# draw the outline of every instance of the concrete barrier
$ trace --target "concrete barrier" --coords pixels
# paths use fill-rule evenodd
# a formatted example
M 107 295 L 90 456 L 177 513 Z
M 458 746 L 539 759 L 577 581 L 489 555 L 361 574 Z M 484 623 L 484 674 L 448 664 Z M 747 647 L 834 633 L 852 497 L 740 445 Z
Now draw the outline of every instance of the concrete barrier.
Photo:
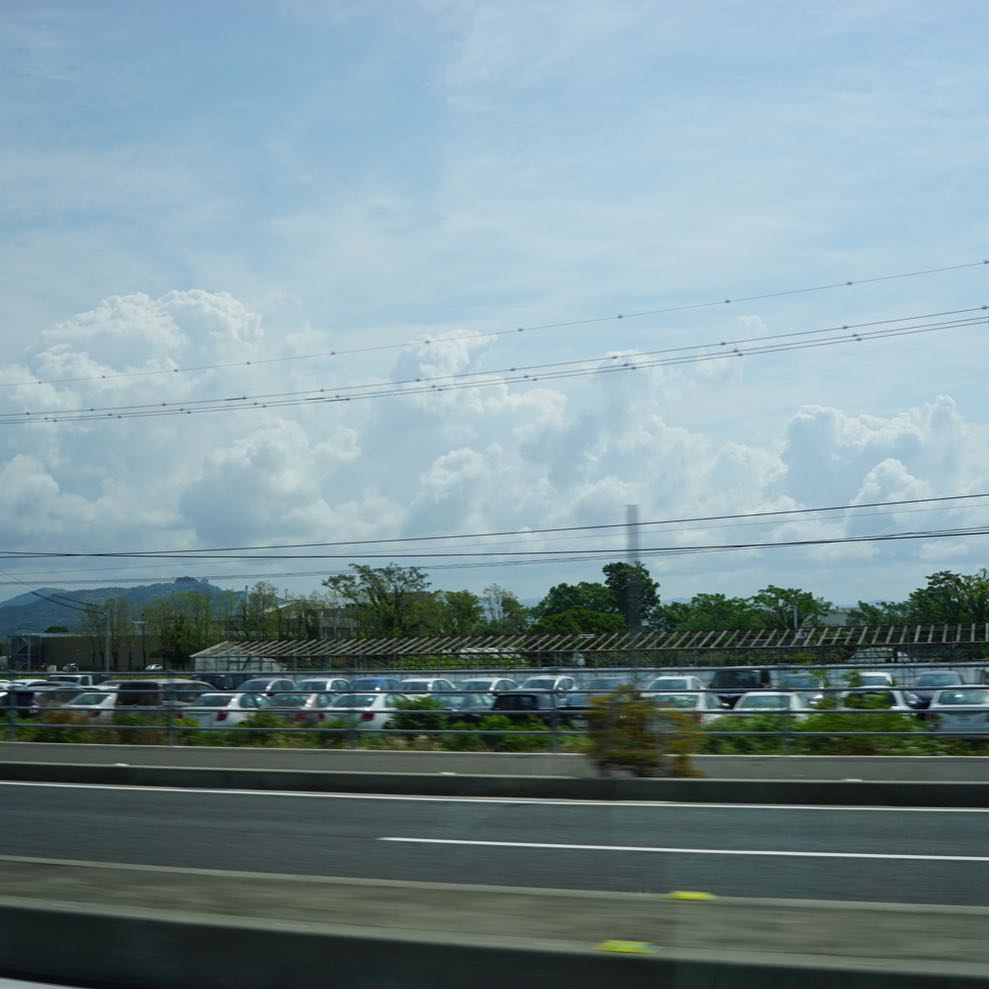
M 446 774 L 331 772 L 320 771 L 1 762 L 0 780 L 108 785 L 159 786 L 205 789 L 231 789 L 498 798 L 548 798 L 582 800 L 661 801 L 701 803 L 752 803 L 858 806 L 989 807 L 989 784 L 942 782 L 829 781 L 605 778 L 525 777 Z
M 575 753 L 531 753 L 429 752 L 390 750 L 322 750 L 244 747 L 198 747 L 184 746 L 71 744 L 24 742 L 0 742 L 0 761 L 146 765 L 171 767 L 317 770 L 321 771 L 437 774 L 447 772 L 466 775 L 596 777 L 600 774 L 590 759 Z M 715 779 L 838 780 L 853 779 L 916 782 L 989 782 L 989 756 L 810 756 L 750 755 L 694 755 L 693 761 L 702 776 Z
M 656 896 L 296 877 L 2 858 L 0 883 L 20 894 L 0 896 L 0 974 L 106 988 L 260 989 L 330 983 L 369 989 L 445 989 L 449 987 L 563 986 L 580 989 L 620 983 L 624 989 L 733 986 L 739 989 L 881 989 L 984 985 L 989 971 L 989 950 L 983 937 L 989 911 L 977 908 L 744 900 L 680 903 Z M 601 935 L 643 939 L 616 945 L 639 951 L 601 951 Z

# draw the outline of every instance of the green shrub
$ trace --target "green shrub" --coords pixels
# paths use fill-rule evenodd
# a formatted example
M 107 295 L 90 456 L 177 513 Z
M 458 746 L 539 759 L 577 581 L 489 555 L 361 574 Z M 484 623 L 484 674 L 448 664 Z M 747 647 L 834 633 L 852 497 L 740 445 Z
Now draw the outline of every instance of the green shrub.
M 480 734 L 483 746 L 486 750 L 498 752 L 512 752 L 545 751 L 551 747 L 552 741 L 550 729 L 543 722 L 536 718 L 516 719 L 500 714 L 490 714 L 482 718 L 478 726 L 480 731 L 494 734 Z
M 688 712 L 659 709 L 631 687 L 622 687 L 610 694 L 592 699 L 588 719 L 589 741 L 586 752 L 602 771 L 623 770 L 638 776 L 658 776 L 662 775 L 691 776 L 700 775 L 689 759 L 698 746 L 698 733 Z
M 20 727 L 18 731 L 18 740 L 23 741 L 69 743 L 111 744 L 117 740 L 112 729 L 93 723 L 91 718 L 85 713 L 76 711 L 53 710 L 45 713 L 35 720 Z

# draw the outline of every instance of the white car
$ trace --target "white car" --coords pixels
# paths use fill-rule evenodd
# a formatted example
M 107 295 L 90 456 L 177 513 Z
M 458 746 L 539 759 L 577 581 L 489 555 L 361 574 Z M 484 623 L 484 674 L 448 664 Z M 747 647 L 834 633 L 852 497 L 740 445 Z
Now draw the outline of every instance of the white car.
M 88 715 L 93 723 L 108 723 L 112 721 L 115 710 L 117 695 L 115 690 L 107 689 L 98 691 L 95 690 L 81 694 L 62 706 L 63 710 Z
M 453 692 L 457 690 L 454 684 L 446 678 L 434 677 L 418 677 L 416 678 L 405 678 L 400 681 L 399 689 L 404 692 L 417 694 Z
M 643 696 L 649 698 L 655 693 L 661 692 L 702 691 L 706 688 L 698 676 L 681 674 L 679 675 L 662 675 L 653 679 L 645 689 Z
M 940 690 L 934 697 L 926 713 L 926 720 L 932 722 L 934 731 L 983 735 L 989 730 L 989 689 L 982 687 L 966 687 Z
M 759 690 L 743 694 L 732 710 L 732 715 L 781 714 L 790 714 L 794 720 L 803 720 L 808 716 L 809 708 L 800 695 L 792 692 Z
M 696 722 L 704 725 L 726 713 L 724 706 L 716 694 L 708 692 L 696 691 L 685 692 L 662 691 L 660 692 L 642 695 L 659 708 L 692 712 Z
M 461 681 L 458 689 L 467 692 L 484 692 L 495 693 L 501 691 L 518 689 L 518 683 L 510 678 L 500 677 L 476 677 Z
M 224 728 L 237 725 L 261 711 L 271 708 L 270 700 L 263 693 L 247 692 L 227 693 L 221 692 L 205 693 L 181 712 L 184 717 L 194 721 L 203 728 Z
M 538 675 L 527 678 L 522 684 L 520 690 L 544 690 L 558 692 L 571 691 L 578 688 L 574 677 L 563 675 Z
M 360 730 L 380 730 L 388 726 L 400 703 L 409 701 L 407 697 L 400 694 L 374 692 L 372 693 L 348 693 L 337 696 L 324 712 L 327 718 L 338 718 Z
M 914 708 L 909 705 L 905 692 L 898 689 L 882 686 L 880 687 L 858 688 L 852 690 L 840 692 L 837 697 L 837 710 L 844 710 L 867 711 L 874 710 L 906 714 L 916 714 Z
M 319 676 L 305 678 L 296 682 L 296 690 L 307 693 L 320 692 L 328 692 L 341 693 L 350 690 L 350 682 L 346 678 L 331 676 Z

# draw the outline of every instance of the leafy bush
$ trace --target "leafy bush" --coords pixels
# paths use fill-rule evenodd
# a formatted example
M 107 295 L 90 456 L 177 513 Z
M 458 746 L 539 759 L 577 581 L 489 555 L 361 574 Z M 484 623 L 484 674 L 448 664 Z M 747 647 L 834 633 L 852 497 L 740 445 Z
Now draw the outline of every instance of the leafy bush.
M 700 775 L 691 763 L 690 756 L 698 747 L 698 734 L 689 713 L 670 710 L 660 710 L 631 687 L 621 687 L 608 695 L 592 699 L 588 719 L 590 739 L 587 753 L 604 773 L 615 769 L 628 771 L 637 776 L 658 776 L 662 775 L 691 776 Z
M 91 719 L 86 713 L 60 710 L 53 710 L 45 713 L 35 720 L 18 728 L 17 736 L 19 741 L 71 743 L 111 744 L 116 741 L 115 733 L 109 728 L 92 723 Z
M 481 732 L 489 732 L 493 734 L 481 734 L 482 744 L 486 750 L 498 752 L 513 752 L 546 751 L 551 747 L 552 741 L 550 729 L 540 720 L 531 716 L 524 719 L 515 719 L 502 714 L 490 714 L 482 718 L 478 726 Z
M 802 721 L 788 720 L 784 715 L 767 713 L 743 718 L 720 717 L 708 726 L 708 731 L 728 734 L 707 734 L 702 751 L 713 754 L 768 754 L 837 755 L 937 754 L 945 751 L 944 742 L 933 735 L 927 725 L 913 715 L 884 710 L 866 701 L 861 712 L 821 711 Z M 883 732 L 907 733 L 889 736 Z M 843 734 L 848 732 L 858 733 L 851 736 Z

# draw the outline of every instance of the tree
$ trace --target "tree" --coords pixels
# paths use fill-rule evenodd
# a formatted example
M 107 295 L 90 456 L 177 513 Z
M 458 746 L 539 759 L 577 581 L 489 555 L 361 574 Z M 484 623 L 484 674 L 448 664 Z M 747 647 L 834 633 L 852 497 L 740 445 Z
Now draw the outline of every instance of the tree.
M 384 567 L 376 568 L 360 564 L 351 564 L 352 573 L 328 577 L 322 582 L 337 598 L 357 609 L 360 627 L 365 634 L 394 636 L 414 634 L 422 616 L 416 616 L 416 602 L 429 594 L 429 581 L 425 572 L 416 567 L 404 567 L 391 563 Z
M 82 618 L 85 631 L 89 637 L 94 663 L 107 664 L 115 668 L 119 667 L 122 644 L 126 639 L 130 631 L 127 602 L 123 597 L 107 598 L 103 605 L 92 603 L 86 604 Z M 110 657 L 106 655 L 109 642 Z
M 795 611 L 798 625 L 818 625 L 831 609 L 831 603 L 816 597 L 810 592 L 794 588 L 782 588 L 769 584 L 750 598 L 751 605 L 762 615 L 763 627 L 781 629 L 794 628 L 794 618 Z
M 630 624 L 640 626 L 647 623 L 652 612 L 659 604 L 659 584 L 652 579 L 647 568 L 640 562 L 630 564 L 623 562 L 614 562 L 604 565 L 602 570 L 605 575 L 605 584 L 611 593 L 616 610 L 625 617 Z
M 532 628 L 534 632 L 567 634 L 590 633 L 599 634 L 626 630 L 627 626 L 624 618 L 616 613 L 609 613 L 579 606 L 540 617 Z
M 747 598 L 729 597 L 723 594 L 699 593 L 688 602 L 677 602 L 658 608 L 652 626 L 664 631 L 681 630 L 747 629 L 765 627 L 763 614 Z
M 480 598 L 469 590 L 441 592 L 435 596 L 441 605 L 441 634 L 467 636 L 478 634 L 483 622 L 483 611 Z
M 235 597 L 233 592 L 225 592 L 218 597 L 196 591 L 185 591 L 149 601 L 142 614 L 144 638 L 151 643 L 152 654 L 167 668 L 178 668 L 184 665 L 192 654 L 208 647 L 224 638 L 229 616 L 233 609 Z
M 973 574 L 963 575 L 947 571 L 940 571 L 927 577 L 927 586 L 913 591 L 905 603 L 905 618 L 908 624 L 985 622 L 989 621 L 989 572 L 985 567 Z
M 537 619 L 578 608 L 605 613 L 617 613 L 619 609 L 614 594 L 605 584 L 582 581 L 575 585 L 563 583 L 551 587 L 544 598 L 534 607 L 533 612 Z
M 905 623 L 906 607 L 905 603 L 885 602 L 879 602 L 875 605 L 860 600 L 856 607 L 849 611 L 849 622 L 854 625 L 896 625 Z
M 513 593 L 493 583 L 485 588 L 481 602 L 484 621 L 481 631 L 485 634 L 518 634 L 525 630 L 529 621 L 528 610 Z

